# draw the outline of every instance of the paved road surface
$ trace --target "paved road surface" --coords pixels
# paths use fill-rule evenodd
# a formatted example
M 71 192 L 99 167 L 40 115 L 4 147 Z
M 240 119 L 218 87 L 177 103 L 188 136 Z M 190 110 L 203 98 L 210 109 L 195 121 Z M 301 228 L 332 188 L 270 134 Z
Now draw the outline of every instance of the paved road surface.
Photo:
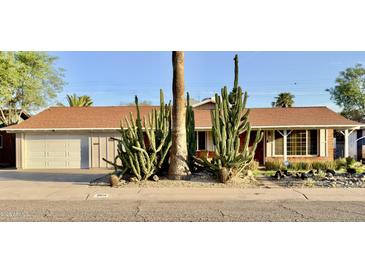
M 4 201 L 0 202 L 0 221 L 365 221 L 365 202 L 347 201 L 338 202 L 330 201 L 295 201 L 291 200 L 271 201 L 166 201 L 123 201 L 119 200 L 87 201 Z

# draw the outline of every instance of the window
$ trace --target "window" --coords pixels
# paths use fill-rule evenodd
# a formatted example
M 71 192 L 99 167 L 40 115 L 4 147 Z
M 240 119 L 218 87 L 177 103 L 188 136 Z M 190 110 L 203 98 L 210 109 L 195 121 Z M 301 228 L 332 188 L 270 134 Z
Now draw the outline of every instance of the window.
M 308 154 L 311 155 L 317 155 L 318 153 L 318 130 L 308 130 Z
M 288 135 L 287 140 L 287 154 L 290 155 L 306 155 L 306 131 L 304 130 L 294 130 Z
M 4 136 L 0 135 L 0 149 L 4 148 L 3 147 L 3 137 Z
M 202 131 L 198 131 L 197 134 L 197 150 L 206 150 L 206 132 Z
M 275 155 L 283 155 L 284 152 L 283 151 L 284 146 L 283 145 L 283 137 L 280 133 L 279 131 L 275 131 Z
M 288 131 L 289 135 L 287 137 L 287 155 L 291 156 L 312 155 L 318 155 L 318 130 L 291 130 L 293 131 Z M 279 131 L 275 131 L 274 145 L 275 147 L 275 155 L 279 156 L 284 154 L 284 138 Z

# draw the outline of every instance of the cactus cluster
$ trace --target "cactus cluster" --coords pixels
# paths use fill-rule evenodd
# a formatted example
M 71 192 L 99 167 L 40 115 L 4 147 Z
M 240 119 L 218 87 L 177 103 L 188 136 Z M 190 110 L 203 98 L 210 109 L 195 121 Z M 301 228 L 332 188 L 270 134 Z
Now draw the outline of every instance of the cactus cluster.
M 125 126 L 122 121 L 120 131 L 121 139 L 114 139 L 117 143 L 118 151 L 117 155 L 113 163 L 103 159 L 115 167 L 116 171 L 122 175 L 127 174 L 134 176 L 139 181 L 148 179 L 159 172 L 167 163 L 167 156 L 171 146 L 171 101 L 168 105 L 164 103 L 164 96 L 162 90 L 160 92 L 160 107 L 148 114 L 147 121 L 145 117 L 141 118 L 138 102 L 138 96 L 135 97 L 135 103 L 137 112 L 137 116 L 135 120 L 131 112 L 129 119 L 125 118 Z M 122 164 L 117 164 L 118 160 Z
M 225 182 L 233 176 L 242 176 L 254 158 L 255 151 L 258 143 L 262 140 L 263 134 L 259 129 L 256 133 L 256 136 L 253 145 L 249 148 L 251 128 L 248 120 L 249 114 L 249 109 L 246 109 L 247 96 L 247 92 L 243 93 L 241 87 L 238 86 L 238 59 L 236 55 L 235 60 L 235 78 L 233 91 L 229 94 L 226 86 L 221 91 L 221 95 L 215 94 L 215 99 L 216 103 L 214 108 L 211 113 L 212 123 L 212 132 L 215 155 L 211 161 L 205 158 L 200 159 L 196 158 L 198 162 L 207 168 L 218 176 L 221 182 Z M 244 143 L 241 147 L 240 136 L 244 134 Z
M 186 136 L 187 140 L 188 158 L 188 162 L 189 168 L 191 172 L 195 171 L 195 162 L 194 158 L 196 151 L 196 145 L 195 124 L 195 120 L 193 108 L 190 104 L 190 97 L 188 92 L 187 94 L 187 99 L 186 120 Z

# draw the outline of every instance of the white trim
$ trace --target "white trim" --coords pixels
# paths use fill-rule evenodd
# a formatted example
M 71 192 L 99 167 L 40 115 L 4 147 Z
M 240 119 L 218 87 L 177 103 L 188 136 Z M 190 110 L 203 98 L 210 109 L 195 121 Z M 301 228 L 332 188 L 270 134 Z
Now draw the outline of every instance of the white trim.
M 355 129 L 365 128 L 365 124 L 360 126 L 348 125 L 294 125 L 276 126 L 251 126 L 252 129 L 289 129 L 294 128 L 301 129 L 320 128 L 344 128 L 356 130 Z
M 215 103 L 215 98 L 214 96 L 206 100 L 200 102 L 193 105 L 192 106 L 193 108 L 209 103 Z
M 273 145 L 272 156 L 269 157 L 278 157 L 276 158 L 284 157 L 285 160 L 285 147 L 288 148 L 285 145 L 285 139 L 291 134 L 293 130 L 290 130 L 290 132 L 287 132 L 285 129 L 283 134 L 280 130 L 273 130 L 272 132 L 273 136 L 272 145 Z M 291 155 L 287 154 L 287 157 L 319 157 L 319 153 L 318 151 L 319 147 L 318 146 L 318 142 L 319 136 L 318 137 L 319 132 L 319 129 L 317 129 L 317 154 L 308 154 L 309 149 L 308 138 L 308 131 L 312 129 L 301 129 L 306 131 L 306 154 L 302 155 Z M 283 154 L 276 154 L 275 151 L 276 140 L 275 137 L 275 131 L 277 131 L 283 138 Z M 286 145 L 287 145 L 287 139 L 286 141 Z

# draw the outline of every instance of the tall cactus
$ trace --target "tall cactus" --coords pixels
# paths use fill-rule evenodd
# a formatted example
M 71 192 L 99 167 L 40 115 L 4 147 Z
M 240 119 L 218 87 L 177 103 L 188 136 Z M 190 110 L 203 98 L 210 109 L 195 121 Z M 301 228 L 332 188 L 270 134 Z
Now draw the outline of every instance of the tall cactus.
M 190 171 L 193 172 L 195 169 L 195 162 L 194 158 L 196 151 L 196 146 L 195 125 L 195 120 L 193 108 L 190 104 L 190 97 L 188 92 L 187 95 L 187 100 L 186 121 L 186 131 L 188 155 L 188 163 Z
M 215 94 L 215 108 L 211 111 L 213 143 L 215 147 L 215 155 L 211 162 L 205 158 L 200 159 L 196 158 L 196 160 L 218 176 L 220 181 L 224 183 L 233 176 L 241 176 L 253 160 L 257 144 L 262 140 L 263 134 L 259 129 L 257 133 L 251 150 L 249 147 L 251 128 L 248 119 L 249 115 L 249 111 L 246 107 L 247 97 L 247 92 L 243 93 L 241 87 L 238 86 L 238 58 L 236 54 L 235 61 L 235 77 L 234 86 L 232 91 L 229 95 L 226 85 L 221 91 L 221 95 Z M 240 135 L 245 134 L 245 139 L 242 147 L 240 143 Z
M 113 163 L 105 159 L 105 161 L 114 166 L 114 168 L 122 174 L 128 174 L 133 175 L 139 180 L 145 180 L 156 174 L 166 165 L 167 159 L 167 155 L 171 146 L 171 101 L 167 106 L 164 102 L 164 96 L 162 90 L 160 92 L 160 105 L 159 109 L 155 109 L 147 116 L 147 122 L 145 116 L 142 121 L 140 113 L 137 95 L 135 101 L 137 113 L 137 117 L 135 120 L 131 112 L 129 119 L 125 118 L 125 126 L 122 121 L 120 130 L 121 138 L 113 140 L 117 141 L 118 153 Z M 119 159 L 121 164 L 116 164 Z

